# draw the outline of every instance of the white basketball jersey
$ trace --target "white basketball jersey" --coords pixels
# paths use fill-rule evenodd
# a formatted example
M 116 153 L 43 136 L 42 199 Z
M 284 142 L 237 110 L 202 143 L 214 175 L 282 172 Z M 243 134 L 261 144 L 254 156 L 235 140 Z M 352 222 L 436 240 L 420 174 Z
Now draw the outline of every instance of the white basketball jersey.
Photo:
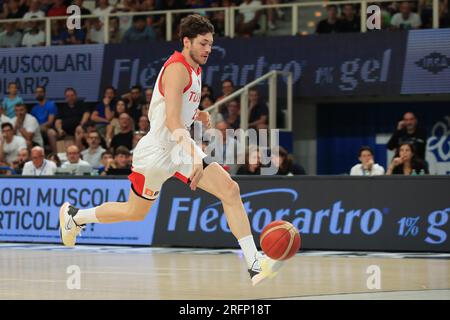
M 201 97 L 201 69 L 199 66 L 198 70 L 194 70 L 188 63 L 184 57 L 180 52 L 175 51 L 171 57 L 166 61 L 159 74 L 153 92 L 148 115 L 150 123 L 150 132 L 145 138 L 151 139 L 151 142 L 164 145 L 171 144 L 171 133 L 166 126 L 166 109 L 164 93 L 161 83 L 163 72 L 172 63 L 178 62 L 183 63 L 190 74 L 190 83 L 183 89 L 181 118 L 184 125 L 188 131 L 193 122 L 199 106 Z

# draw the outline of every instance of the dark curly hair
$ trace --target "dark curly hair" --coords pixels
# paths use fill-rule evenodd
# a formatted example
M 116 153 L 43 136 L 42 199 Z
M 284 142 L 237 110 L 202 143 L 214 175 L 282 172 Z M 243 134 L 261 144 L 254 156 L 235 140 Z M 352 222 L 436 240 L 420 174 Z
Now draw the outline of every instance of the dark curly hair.
M 182 44 L 184 37 L 188 37 L 191 41 L 199 35 L 203 35 L 207 33 L 211 33 L 214 34 L 214 27 L 211 23 L 208 18 L 205 17 L 198 14 L 192 14 L 182 19 L 179 28 L 179 37 Z

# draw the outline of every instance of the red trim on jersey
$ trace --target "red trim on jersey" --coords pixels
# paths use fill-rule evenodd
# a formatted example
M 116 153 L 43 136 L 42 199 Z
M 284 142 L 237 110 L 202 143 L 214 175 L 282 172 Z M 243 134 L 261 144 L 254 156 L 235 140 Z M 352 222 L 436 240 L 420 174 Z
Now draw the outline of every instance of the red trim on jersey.
M 183 183 L 188 184 L 189 180 L 189 179 L 180 173 L 179 172 L 175 172 L 174 177 L 175 177 L 183 182 Z
M 140 173 L 133 171 L 132 172 L 128 177 L 128 178 L 131 182 L 135 191 L 140 195 L 142 196 L 143 191 L 145 183 L 145 176 Z
M 189 78 L 190 78 L 188 85 L 184 88 L 183 93 L 185 93 L 191 87 L 192 83 L 192 77 L 191 72 L 193 71 L 197 73 L 197 75 L 201 75 L 201 67 L 199 66 L 196 72 L 189 64 L 181 53 L 177 51 L 176 50 L 164 64 L 163 67 L 164 68 L 159 79 L 158 84 L 159 91 L 162 96 L 164 96 L 164 93 L 162 87 L 162 78 L 166 67 L 173 63 L 178 62 L 182 63 L 186 68 L 189 74 Z

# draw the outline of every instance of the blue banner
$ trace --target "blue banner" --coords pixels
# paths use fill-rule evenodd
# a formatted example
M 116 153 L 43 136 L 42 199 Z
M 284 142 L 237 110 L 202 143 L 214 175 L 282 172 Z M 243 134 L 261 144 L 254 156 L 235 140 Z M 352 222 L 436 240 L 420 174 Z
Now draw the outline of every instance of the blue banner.
M 7 93 L 7 84 L 12 81 L 18 83 L 18 94 L 23 98 L 25 102 L 36 102 L 34 92 L 37 85 L 46 87 L 47 97 L 51 99 L 60 100 L 64 100 L 64 90 L 68 87 L 74 87 L 77 91 L 79 97 L 86 101 L 97 101 L 100 80 L 102 75 L 104 45 L 72 45 L 68 46 L 19 48 L 0 49 L 0 95 L 4 97 Z
M 61 179 L 33 179 L 0 179 L 0 241 L 60 243 L 59 226 L 59 208 L 66 201 L 79 208 L 87 208 L 99 205 L 107 201 L 122 202 L 127 200 L 130 187 L 129 181 L 124 179 L 117 180 L 103 179 L 73 179 L 69 180 Z M 149 245 L 152 238 L 158 203 L 156 202 L 145 220 L 141 222 L 128 222 L 109 224 L 88 224 L 81 236 L 77 238 L 77 243 L 131 245 Z

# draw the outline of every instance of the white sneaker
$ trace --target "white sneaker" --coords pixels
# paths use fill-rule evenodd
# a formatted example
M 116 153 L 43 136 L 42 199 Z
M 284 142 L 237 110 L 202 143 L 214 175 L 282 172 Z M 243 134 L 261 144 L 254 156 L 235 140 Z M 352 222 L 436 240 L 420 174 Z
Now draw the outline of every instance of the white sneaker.
M 278 274 L 278 270 L 283 266 L 283 261 L 274 260 L 266 256 L 259 254 L 258 255 L 252 267 L 248 271 L 250 275 L 253 287 L 268 279 L 272 279 Z
M 60 234 L 62 242 L 66 246 L 74 246 L 76 242 L 76 238 L 77 236 L 85 226 L 83 225 L 79 225 L 74 221 L 73 217 L 75 216 L 79 209 L 72 206 L 67 202 L 61 206 L 59 214 L 60 230 Z

